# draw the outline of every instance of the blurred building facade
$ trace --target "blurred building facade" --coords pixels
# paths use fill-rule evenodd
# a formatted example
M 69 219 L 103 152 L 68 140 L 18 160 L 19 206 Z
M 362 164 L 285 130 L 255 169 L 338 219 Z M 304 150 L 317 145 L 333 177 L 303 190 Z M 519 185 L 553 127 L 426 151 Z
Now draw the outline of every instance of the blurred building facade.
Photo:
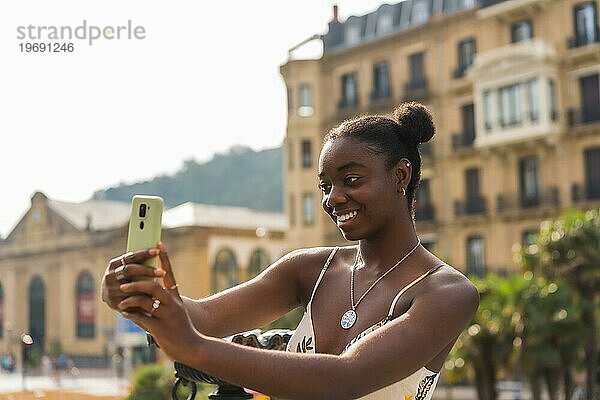
M 130 203 L 93 200 L 80 203 L 69 203 L 49 199 L 40 191 L 33 195 L 30 208 L 0 245 L 0 354 L 14 353 L 20 360 L 21 354 L 20 336 L 24 333 L 32 334 L 36 355 L 59 351 L 70 356 L 78 367 L 108 366 L 112 356 L 126 349 L 131 357 L 143 358 L 148 349 L 144 333 L 106 306 L 100 299 L 100 285 L 108 260 L 125 252 Z M 164 211 L 162 239 L 167 247 L 182 294 L 192 297 L 204 297 L 251 278 L 287 251 L 284 235 L 287 228 L 284 214 L 252 211 L 248 209 L 187 203 Z
M 423 243 L 446 261 L 466 272 L 479 274 L 516 269 L 512 260 L 514 245 L 530 243 L 542 220 L 558 216 L 566 207 L 585 208 L 600 205 L 600 36 L 597 0 L 482 0 L 408 0 L 395 4 L 385 4 L 368 14 L 339 21 L 336 6 L 326 34 L 322 35 L 323 53 L 319 59 L 294 59 L 294 51 L 280 70 L 288 90 L 288 120 L 286 137 L 285 206 L 289 221 L 290 247 L 344 243 L 344 239 L 321 208 L 317 178 L 318 156 L 324 135 L 343 120 L 366 113 L 389 114 L 400 102 L 415 100 L 431 109 L 437 130 L 433 140 L 421 147 L 423 164 L 421 185 L 417 193 L 416 227 Z

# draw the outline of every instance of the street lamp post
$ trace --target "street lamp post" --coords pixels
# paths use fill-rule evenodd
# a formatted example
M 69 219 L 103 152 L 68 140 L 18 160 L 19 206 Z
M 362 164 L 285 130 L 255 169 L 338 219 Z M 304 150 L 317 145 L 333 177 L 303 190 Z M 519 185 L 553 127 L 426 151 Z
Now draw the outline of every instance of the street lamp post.
M 23 393 L 26 389 L 25 379 L 27 366 L 29 359 L 29 350 L 33 344 L 33 338 L 28 334 L 24 333 L 21 337 L 22 353 L 22 381 Z

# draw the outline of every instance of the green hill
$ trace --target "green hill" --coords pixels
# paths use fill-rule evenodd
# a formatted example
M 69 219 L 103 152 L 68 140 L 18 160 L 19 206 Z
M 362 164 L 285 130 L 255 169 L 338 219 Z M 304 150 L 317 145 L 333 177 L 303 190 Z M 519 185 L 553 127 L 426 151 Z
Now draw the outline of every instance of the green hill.
M 158 176 L 148 181 L 128 185 L 124 184 L 95 192 L 92 198 L 124 201 L 129 202 L 134 194 L 151 194 L 163 196 L 167 207 L 172 207 L 189 201 L 198 203 L 229 206 L 241 206 L 259 210 L 272 211 L 283 211 L 283 164 L 281 147 L 256 151 L 244 146 L 235 146 L 223 154 L 215 154 L 210 161 L 200 164 L 193 160 L 185 161 L 182 169 L 171 176 Z

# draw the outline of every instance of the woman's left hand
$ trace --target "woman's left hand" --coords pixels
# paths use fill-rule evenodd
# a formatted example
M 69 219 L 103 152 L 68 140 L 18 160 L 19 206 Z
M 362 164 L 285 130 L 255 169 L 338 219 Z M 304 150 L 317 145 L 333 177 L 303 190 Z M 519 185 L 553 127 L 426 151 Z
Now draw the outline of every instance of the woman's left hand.
M 171 268 L 170 260 L 163 244 L 159 243 L 159 251 L 160 268 L 165 271 L 165 275 L 162 279 L 162 283 L 152 280 L 147 280 L 125 283 L 120 286 L 121 291 L 130 295 L 119 303 L 118 307 L 122 315 L 135 323 L 150 333 L 163 351 L 174 360 L 182 361 L 184 356 L 189 353 L 191 349 L 198 345 L 201 338 L 198 331 L 194 327 L 178 291 L 178 286 Z

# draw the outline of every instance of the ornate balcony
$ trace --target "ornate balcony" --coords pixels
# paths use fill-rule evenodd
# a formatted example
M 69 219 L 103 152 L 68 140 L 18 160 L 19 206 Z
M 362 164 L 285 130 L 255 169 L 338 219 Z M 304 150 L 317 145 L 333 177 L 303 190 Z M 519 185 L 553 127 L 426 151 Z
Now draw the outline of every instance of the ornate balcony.
M 487 214 L 487 208 L 486 199 L 481 196 L 476 197 L 464 200 L 459 200 L 454 202 L 454 208 L 455 216 L 458 217 L 476 215 L 483 215 Z
M 521 193 L 503 193 L 498 195 L 496 199 L 496 211 L 501 214 L 503 213 L 544 208 L 558 208 L 560 205 L 560 199 L 558 187 L 552 186 L 540 192 L 536 196 L 528 197 L 525 196 Z
M 419 100 L 423 101 L 428 99 L 431 94 L 428 85 L 428 81 L 426 77 L 421 79 L 407 82 L 404 86 L 404 90 L 403 101 Z
M 571 187 L 571 199 L 574 204 L 578 204 L 587 202 L 592 201 L 600 201 L 600 186 L 595 186 L 587 185 L 579 183 L 574 183 Z
M 415 214 L 415 218 L 417 223 L 422 222 L 430 222 L 434 221 L 435 217 L 435 208 L 432 204 L 428 204 L 420 205 L 417 203 Z

